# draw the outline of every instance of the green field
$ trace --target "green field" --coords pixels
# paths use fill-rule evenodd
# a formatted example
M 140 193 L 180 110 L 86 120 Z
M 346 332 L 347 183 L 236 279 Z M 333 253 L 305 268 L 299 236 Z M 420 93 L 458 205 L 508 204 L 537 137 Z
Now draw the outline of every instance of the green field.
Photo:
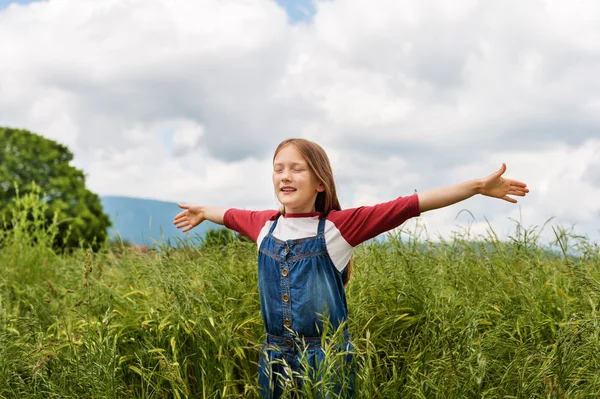
M 165 246 L 146 254 L 119 245 L 92 255 L 83 249 L 69 254 L 55 254 L 51 248 L 52 227 L 45 229 L 34 214 L 40 206 L 25 198 L 19 214 L 15 215 L 16 227 L 2 233 L 0 253 L 0 398 L 220 398 L 255 397 L 257 393 L 257 362 L 263 339 L 257 288 L 256 247 L 251 243 L 236 240 L 225 246 L 184 245 L 177 249 Z M 361 245 L 355 252 L 353 273 L 348 289 L 349 323 L 357 364 L 357 398 L 595 398 L 600 396 L 600 316 L 599 312 L 600 248 L 555 228 L 557 240 L 552 252 L 538 243 L 538 229 L 525 230 L 516 224 L 514 236 L 506 242 L 499 242 L 492 233 L 473 242 L 458 235 L 450 242 L 427 242 L 416 232 L 404 231 L 386 241 Z M 305 398 L 328 386 L 306 384 Z M 327 353 L 334 368 L 340 352 Z

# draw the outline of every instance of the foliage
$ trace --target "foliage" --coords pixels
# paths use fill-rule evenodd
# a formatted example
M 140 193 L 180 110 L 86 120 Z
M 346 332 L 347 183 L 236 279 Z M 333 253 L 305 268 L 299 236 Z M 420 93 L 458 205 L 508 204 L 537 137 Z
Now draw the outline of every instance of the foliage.
M 236 240 L 236 235 L 233 231 L 226 228 L 211 229 L 212 228 L 207 230 L 202 240 L 202 246 L 207 247 L 215 246 L 218 247 L 223 247 Z
M 110 226 L 110 219 L 103 211 L 99 197 L 85 188 L 85 178 L 83 172 L 71 165 L 74 156 L 65 146 L 25 130 L 0 128 L 0 218 L 4 218 L 10 226 L 11 222 L 9 216 L 14 208 L 19 189 L 21 195 L 32 192 L 36 185 L 41 187 L 47 207 L 44 212 L 46 223 L 50 225 L 56 213 L 58 214 L 58 231 L 55 237 L 54 246 L 61 248 L 75 248 L 81 246 L 91 246 L 95 251 L 106 240 L 106 229 Z
M 55 227 L 38 224 L 35 229 L 26 226 L 2 233 L 0 284 L 0 398 L 230 398 L 257 397 L 257 362 L 264 335 L 257 292 L 256 245 L 238 240 L 229 241 L 225 246 L 183 246 L 144 253 L 125 247 L 115 254 L 107 250 L 94 254 L 79 250 L 59 256 L 48 248 Z M 458 235 L 451 241 L 434 243 L 421 239 L 418 232 L 403 232 L 385 242 L 372 242 L 355 250 L 354 271 L 348 290 L 349 327 L 355 350 L 357 373 L 355 386 L 358 398 L 563 398 L 596 397 L 600 389 L 600 312 L 600 247 L 556 228 L 556 242 L 551 252 L 539 245 L 537 233 L 519 228 L 508 242 L 499 242 L 492 233 L 475 241 Z M 306 383 L 302 397 L 311 398 L 329 387 L 325 383 Z M 344 352 L 325 349 L 330 361 L 324 374 L 335 372 L 336 361 Z M 36 204 L 22 197 L 21 212 Z M 28 215 L 42 212 L 28 209 Z
M 218 229 L 209 228 L 205 233 L 201 240 L 201 247 L 205 248 L 208 247 L 215 247 L 222 248 L 235 241 L 240 241 L 250 243 L 254 242 L 247 237 L 243 235 L 236 233 L 229 229 L 225 228 L 216 228 Z

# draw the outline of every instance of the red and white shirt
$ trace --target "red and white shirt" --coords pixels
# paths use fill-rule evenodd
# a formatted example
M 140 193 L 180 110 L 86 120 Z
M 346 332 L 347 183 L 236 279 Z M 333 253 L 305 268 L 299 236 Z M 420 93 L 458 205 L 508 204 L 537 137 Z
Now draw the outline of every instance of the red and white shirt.
M 327 216 L 324 233 L 328 252 L 336 268 L 341 272 L 347 265 L 351 257 L 353 248 L 361 243 L 377 236 L 382 233 L 397 227 L 410 218 L 420 215 L 418 196 L 416 194 L 406 197 L 400 197 L 394 200 L 372 206 L 364 206 L 337 211 L 332 209 Z M 280 216 L 280 212 L 276 210 L 255 211 L 235 209 L 228 209 L 224 216 L 224 225 L 228 228 L 247 236 L 257 243 L 259 249 L 263 239 L 268 233 L 272 224 Z M 316 236 L 320 213 L 313 213 L 293 214 L 287 213 L 278 222 L 272 234 L 278 239 L 283 240 L 297 239 Z

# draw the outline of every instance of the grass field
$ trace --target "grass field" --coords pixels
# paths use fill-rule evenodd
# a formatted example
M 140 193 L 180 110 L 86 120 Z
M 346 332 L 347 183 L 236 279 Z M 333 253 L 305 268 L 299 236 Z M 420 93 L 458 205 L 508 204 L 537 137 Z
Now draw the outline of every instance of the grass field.
M 56 254 L 51 250 L 52 228 L 44 228 L 39 220 L 40 205 L 24 197 L 16 228 L 2 233 L 0 253 L 0 398 L 220 398 L 255 397 L 257 393 L 257 362 L 263 339 L 257 288 L 256 245 L 238 240 L 224 246 L 187 246 L 177 249 L 166 245 L 145 254 L 123 246 L 93 254 L 81 250 L 68 254 Z M 348 288 L 349 324 L 357 365 L 356 391 L 359 398 L 600 398 L 600 316 L 599 312 L 600 248 L 557 228 L 555 252 L 539 245 L 536 230 L 525 231 L 516 225 L 514 237 L 505 243 L 495 239 L 493 232 L 475 242 L 457 236 L 452 241 L 431 243 L 414 232 L 403 232 L 385 242 L 362 245 L 354 253 L 354 271 Z M 328 386 L 318 384 L 306 387 L 305 398 Z M 330 351 L 332 368 L 343 353 Z

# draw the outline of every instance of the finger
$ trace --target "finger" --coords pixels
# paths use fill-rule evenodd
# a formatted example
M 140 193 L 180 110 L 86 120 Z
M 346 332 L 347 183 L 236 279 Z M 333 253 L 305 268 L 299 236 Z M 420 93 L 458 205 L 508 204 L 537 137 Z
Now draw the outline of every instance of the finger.
M 187 232 L 193 228 L 195 226 L 191 226 L 190 224 L 190 226 L 182 230 L 182 232 L 185 232 L 183 233 Z
M 182 218 L 178 220 L 173 224 L 180 225 L 178 224 L 188 223 L 189 221 L 190 220 L 186 218 Z
M 512 185 L 521 187 L 525 187 L 527 186 L 526 183 L 511 179 L 504 179 L 507 181 Z
M 187 221 L 183 221 L 176 224 L 176 227 L 179 228 L 180 228 L 190 225 L 190 223 L 186 220 Z
M 174 217 L 175 220 L 179 219 L 185 216 L 186 212 L 187 211 L 184 211 L 178 214 Z
M 186 215 L 184 215 L 180 214 L 175 217 L 174 222 L 175 224 L 181 221 L 186 220 L 187 220 L 187 219 Z
M 496 177 L 500 177 L 501 176 L 505 173 L 506 169 L 506 164 L 504 163 L 503 162 L 501 167 L 495 174 Z
M 511 186 L 510 189 L 511 190 L 526 192 L 528 192 L 530 191 L 529 188 L 520 186 Z
M 178 206 L 183 209 L 187 209 L 191 206 L 188 204 L 182 204 L 178 203 Z
M 508 202 L 515 203 L 517 203 L 517 200 L 508 196 L 506 196 L 502 198 L 504 200 Z
M 512 191 L 508 192 L 508 195 L 514 195 L 523 197 L 527 194 L 525 192 L 517 191 Z
M 526 188 L 514 187 L 510 187 L 509 192 L 508 194 L 517 193 L 528 193 L 529 191 L 530 190 Z

